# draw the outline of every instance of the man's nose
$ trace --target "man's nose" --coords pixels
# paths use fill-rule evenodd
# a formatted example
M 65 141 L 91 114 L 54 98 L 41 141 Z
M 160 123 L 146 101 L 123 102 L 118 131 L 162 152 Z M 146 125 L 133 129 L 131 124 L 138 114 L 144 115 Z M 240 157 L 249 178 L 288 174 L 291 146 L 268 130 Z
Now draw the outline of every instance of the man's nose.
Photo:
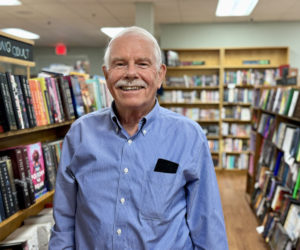
M 128 80 L 136 79 L 138 77 L 137 70 L 135 63 L 129 63 L 128 66 L 126 73 L 126 78 L 130 79 Z

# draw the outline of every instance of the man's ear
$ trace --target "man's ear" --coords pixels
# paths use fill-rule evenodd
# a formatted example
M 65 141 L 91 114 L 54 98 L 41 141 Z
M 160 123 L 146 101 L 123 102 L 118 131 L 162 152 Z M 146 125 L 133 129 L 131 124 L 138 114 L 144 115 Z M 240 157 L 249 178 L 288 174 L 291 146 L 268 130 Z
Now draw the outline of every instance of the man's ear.
M 106 66 L 104 64 L 102 67 L 102 70 L 104 74 L 106 81 L 108 77 L 108 71 Z
M 161 64 L 158 74 L 160 84 L 159 82 L 158 90 L 160 88 L 162 84 L 165 79 L 165 77 L 167 69 L 165 64 Z

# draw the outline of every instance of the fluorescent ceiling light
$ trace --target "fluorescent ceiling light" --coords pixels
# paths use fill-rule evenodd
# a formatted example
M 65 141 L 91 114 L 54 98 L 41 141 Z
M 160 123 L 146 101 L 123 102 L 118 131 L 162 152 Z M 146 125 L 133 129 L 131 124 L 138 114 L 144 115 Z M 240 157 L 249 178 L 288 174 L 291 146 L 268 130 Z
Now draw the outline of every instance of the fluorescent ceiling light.
M 258 1 L 259 0 L 219 0 L 216 12 L 216 16 L 248 16 L 252 12 Z
M 1 30 L 4 32 L 15 36 L 21 37 L 19 38 L 34 39 L 39 39 L 40 37 L 39 35 L 22 29 L 16 28 L 6 28 Z
M 0 6 L 12 6 L 21 5 L 22 3 L 18 0 L 0 0 Z
M 101 31 L 111 38 L 112 38 L 117 35 L 117 34 L 123 30 L 124 30 L 124 27 L 103 27 L 105 28 L 101 28 Z

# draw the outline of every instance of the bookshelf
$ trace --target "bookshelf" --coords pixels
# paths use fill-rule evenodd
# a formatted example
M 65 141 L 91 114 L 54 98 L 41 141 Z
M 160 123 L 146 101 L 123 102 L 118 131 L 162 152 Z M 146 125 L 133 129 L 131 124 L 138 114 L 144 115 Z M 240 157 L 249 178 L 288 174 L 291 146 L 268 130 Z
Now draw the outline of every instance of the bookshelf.
M 38 141 L 44 142 L 57 139 L 63 137 L 68 130 L 73 120 L 66 122 L 30 128 L 0 133 L 0 150 L 12 147 L 34 143 Z M 21 226 L 24 220 L 28 217 L 37 214 L 44 208 L 45 204 L 51 202 L 55 191 L 50 191 L 45 194 L 36 200 L 36 202 L 28 208 L 18 211 L 11 216 L 0 222 L 0 242 L 11 233 Z M 30 68 L 36 64 L 32 61 L 23 60 L 6 56 L 0 55 L 0 72 L 4 72 L 9 70 L 13 71 L 17 74 L 22 74 L 27 75 L 28 79 L 30 78 Z M 26 39 L 22 39 L 0 32 L 0 38 L 12 43 L 12 44 L 16 42 L 18 46 L 33 46 L 34 42 Z M 21 69 L 14 67 L 16 66 L 21 66 Z
M 299 219 L 297 216 L 300 210 L 300 198 L 299 193 L 300 173 L 300 99 L 298 94 L 300 91 L 300 84 L 295 85 L 265 86 L 259 87 L 259 97 L 253 108 L 253 121 L 251 134 L 252 146 L 252 156 L 247 174 L 247 184 L 246 191 L 250 196 L 249 202 L 252 209 L 257 218 L 258 222 L 264 229 L 262 235 L 265 240 L 269 245 L 271 249 L 289 249 L 298 249 L 300 242 L 299 235 L 297 235 L 294 225 L 299 225 Z
M 252 100 L 254 88 L 260 88 L 262 84 L 256 83 L 247 79 L 240 82 L 228 80 L 227 78 L 228 72 L 244 72 L 261 74 L 266 70 L 275 70 L 281 65 L 289 63 L 289 47 L 238 47 L 236 48 L 210 48 L 188 49 L 172 48 L 174 49 L 164 49 L 164 52 L 167 64 L 167 72 L 166 81 L 163 85 L 163 93 L 159 98 L 160 105 L 185 115 L 199 123 L 205 130 L 211 126 L 218 126 L 217 133 L 212 135 L 208 132 L 207 136 L 208 140 L 214 140 L 218 145 L 218 150 L 211 150 L 216 170 L 240 170 L 246 173 L 247 164 L 243 164 L 243 169 L 236 169 L 236 163 L 234 168 L 227 169 L 227 155 L 236 161 L 242 157 L 247 161 L 252 152 L 248 150 L 229 150 L 225 149 L 225 141 L 237 139 L 246 144 L 250 142 L 250 129 L 252 122 L 251 116 L 252 110 Z M 247 133 L 235 134 L 228 132 L 224 134 L 223 131 L 227 126 L 230 132 L 232 127 L 240 129 L 246 128 Z M 235 110 L 237 117 L 226 117 L 226 110 Z M 176 52 L 178 56 L 177 62 L 168 51 Z M 205 110 L 211 110 L 211 113 L 201 116 L 201 112 Z M 245 98 L 238 98 L 243 95 Z M 231 99 L 227 98 L 230 94 Z

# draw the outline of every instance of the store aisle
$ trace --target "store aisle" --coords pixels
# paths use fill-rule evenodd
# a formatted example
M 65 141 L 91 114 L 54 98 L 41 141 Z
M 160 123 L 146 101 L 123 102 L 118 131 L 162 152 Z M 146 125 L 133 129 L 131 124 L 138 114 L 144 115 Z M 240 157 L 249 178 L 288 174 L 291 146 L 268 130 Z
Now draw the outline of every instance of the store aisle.
M 256 232 L 256 228 L 258 225 L 256 218 L 251 209 L 246 199 L 245 186 L 246 188 L 246 178 L 245 174 L 234 173 L 226 172 L 217 172 L 218 183 L 219 185 L 223 209 L 224 214 L 229 245 L 229 250 L 268 250 L 267 246 L 262 237 Z

